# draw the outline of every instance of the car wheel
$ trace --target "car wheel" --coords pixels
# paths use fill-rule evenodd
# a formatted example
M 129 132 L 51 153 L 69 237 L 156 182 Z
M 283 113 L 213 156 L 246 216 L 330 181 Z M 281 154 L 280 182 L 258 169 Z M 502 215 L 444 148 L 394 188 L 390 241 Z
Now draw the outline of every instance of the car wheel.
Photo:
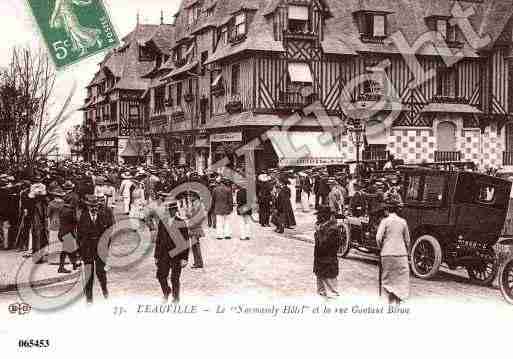
M 499 272 L 499 285 L 501 293 L 506 301 L 510 304 L 513 304 L 513 258 L 508 259 L 502 266 Z
M 345 226 L 340 226 L 340 235 L 341 235 L 339 248 L 338 251 L 338 256 L 342 257 L 346 257 L 351 248 L 350 244 L 350 240 L 347 229 Z
M 436 238 L 430 235 L 421 235 L 414 243 L 411 252 L 411 268 L 415 276 L 424 279 L 431 279 L 438 273 L 442 258 L 441 246 Z
M 498 270 L 498 264 L 494 254 L 489 261 L 484 261 L 480 263 L 471 265 L 466 267 L 467 272 L 471 281 L 479 285 L 488 286 L 492 284 L 497 274 Z

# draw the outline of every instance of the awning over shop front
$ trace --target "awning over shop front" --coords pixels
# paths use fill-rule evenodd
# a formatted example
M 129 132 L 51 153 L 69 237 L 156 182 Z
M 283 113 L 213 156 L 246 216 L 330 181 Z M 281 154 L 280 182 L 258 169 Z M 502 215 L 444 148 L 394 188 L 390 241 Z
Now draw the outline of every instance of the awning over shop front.
M 478 114 L 483 113 L 477 108 L 473 106 L 468 104 L 454 103 L 430 103 L 423 108 L 422 112 L 431 113 L 455 113 Z
M 206 139 L 196 139 L 194 145 L 194 147 L 199 148 L 208 148 L 209 146 L 208 140 Z
M 200 63 L 196 60 L 179 68 L 175 69 L 161 79 L 161 81 L 165 81 L 171 78 L 192 70 Z
M 331 134 L 326 132 L 317 132 L 307 131 L 303 132 L 297 131 L 268 131 L 267 135 L 278 157 L 280 167 L 289 166 L 319 166 L 340 164 L 344 163 L 343 158 Z
M 123 157 L 137 157 L 137 154 L 131 142 L 132 141 L 128 141 L 125 148 L 124 149 L 121 153 L 120 156 Z

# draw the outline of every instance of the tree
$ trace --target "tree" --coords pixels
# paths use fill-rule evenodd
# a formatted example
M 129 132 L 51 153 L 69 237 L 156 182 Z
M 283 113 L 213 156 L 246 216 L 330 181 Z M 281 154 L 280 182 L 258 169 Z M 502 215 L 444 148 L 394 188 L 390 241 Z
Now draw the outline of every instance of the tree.
M 10 63 L 0 71 L 0 149 L 5 166 L 14 167 L 25 166 L 31 171 L 38 158 L 43 157 L 54 151 L 58 134 L 57 129 L 73 114 L 68 109 L 75 90 L 75 85 L 62 104 L 57 105 L 51 101 L 56 80 L 56 75 L 53 65 L 44 51 L 40 50 L 36 51 L 27 47 L 25 48 L 13 48 Z M 51 113 L 58 113 L 53 117 Z

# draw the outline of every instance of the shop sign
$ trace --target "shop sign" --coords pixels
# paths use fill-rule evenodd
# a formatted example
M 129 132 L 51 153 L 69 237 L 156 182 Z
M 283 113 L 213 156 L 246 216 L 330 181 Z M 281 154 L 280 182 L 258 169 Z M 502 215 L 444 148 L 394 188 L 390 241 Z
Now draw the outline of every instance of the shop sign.
M 337 157 L 319 157 L 293 158 L 288 157 L 284 158 L 280 158 L 279 163 L 279 167 L 292 166 L 316 166 L 335 165 L 344 164 L 343 158 Z
M 114 147 L 115 145 L 115 141 L 113 140 L 101 140 L 96 142 L 96 147 Z
M 242 140 L 242 132 L 229 132 L 231 133 L 211 134 L 210 137 L 210 142 L 241 142 Z

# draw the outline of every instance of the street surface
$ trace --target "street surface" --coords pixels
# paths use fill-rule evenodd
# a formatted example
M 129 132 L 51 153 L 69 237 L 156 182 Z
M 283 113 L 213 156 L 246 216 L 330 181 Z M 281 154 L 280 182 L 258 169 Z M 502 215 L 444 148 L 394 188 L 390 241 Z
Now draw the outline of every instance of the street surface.
M 313 211 L 306 213 L 296 211 L 297 227 L 292 230 L 286 230 L 285 234 L 277 234 L 270 228 L 262 228 L 256 223 L 252 224 L 252 237 L 250 241 L 239 241 L 239 217 L 233 213 L 231 220 L 233 235 L 232 240 L 217 240 L 213 229 L 207 228 L 207 236 L 201 243 L 205 265 L 204 269 L 190 269 L 193 261 L 191 253 L 188 267 L 182 272 L 182 301 L 186 302 L 188 297 L 232 298 L 236 296 L 252 296 L 265 300 L 277 300 L 283 298 L 301 298 L 315 296 L 315 280 L 312 272 L 313 254 Z M 411 291 L 411 301 L 435 301 L 440 303 L 450 300 L 468 303 L 491 302 L 501 306 L 506 305 L 496 285 L 492 288 L 482 287 L 468 282 L 464 271 L 454 272 L 445 270 L 432 281 L 428 281 L 412 278 Z M 152 249 L 138 263 L 123 269 L 113 268 L 108 274 L 111 299 L 126 296 L 145 296 L 160 298 L 161 292 L 155 276 L 155 267 Z M 339 291 L 342 299 L 352 297 L 377 297 L 377 268 L 375 259 L 352 250 L 346 259 L 340 259 Z M 111 255 L 117 257 L 133 251 L 140 243 L 134 234 L 120 236 L 113 241 Z M 62 283 L 41 289 L 42 295 L 53 296 L 63 292 L 69 284 Z M 0 294 L 0 303 L 11 303 L 17 300 L 15 292 Z M 97 287 L 94 297 L 99 301 L 104 301 Z M 148 236 L 141 241 L 146 246 L 152 246 Z

